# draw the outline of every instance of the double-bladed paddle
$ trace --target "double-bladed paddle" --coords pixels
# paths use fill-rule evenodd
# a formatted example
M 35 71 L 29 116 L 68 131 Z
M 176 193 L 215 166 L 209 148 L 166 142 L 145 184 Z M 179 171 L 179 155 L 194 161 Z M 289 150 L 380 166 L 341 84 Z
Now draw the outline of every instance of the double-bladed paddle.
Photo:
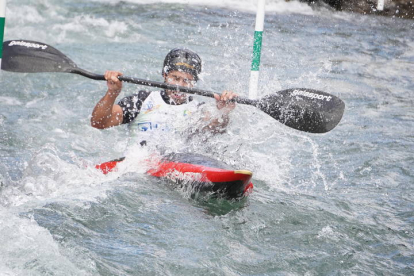
M 260 99 L 254 100 L 241 97 L 240 96 L 234 99 L 237 103 L 251 105 L 261 110 L 283 124 L 292 128 L 303 131 L 313 133 L 324 133 L 333 129 L 340 121 L 343 115 L 345 106 L 344 102 L 337 97 L 328 93 L 316 90 L 303 88 L 293 88 L 284 90 L 265 96 Z M 105 80 L 104 75 L 95 74 L 80 68 L 70 59 L 58 50 L 44 43 L 26 40 L 12 40 L 3 42 L 3 59 L 1 65 L 1 69 L 6 71 L 28 73 L 51 72 L 61 72 L 78 74 L 91 79 L 98 80 Z M 131 83 L 194 94 L 214 98 L 214 93 L 209 91 L 167 84 L 165 83 L 124 76 L 120 76 L 119 80 Z

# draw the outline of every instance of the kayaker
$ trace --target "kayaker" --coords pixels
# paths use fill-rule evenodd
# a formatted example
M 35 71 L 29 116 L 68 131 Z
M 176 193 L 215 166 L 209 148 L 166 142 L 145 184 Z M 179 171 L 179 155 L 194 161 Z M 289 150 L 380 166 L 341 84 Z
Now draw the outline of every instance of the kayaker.
M 107 82 L 108 89 L 105 95 L 96 105 L 92 113 L 91 122 L 92 126 L 99 129 L 104 129 L 123 124 L 130 124 L 131 129 L 138 130 L 140 137 L 144 132 L 148 133 L 152 130 L 168 130 L 172 128 L 169 124 L 173 121 L 175 122 L 188 119 L 189 115 L 197 112 L 200 108 L 200 104 L 196 102 L 193 98 L 186 93 L 168 90 L 164 91 L 139 91 L 138 93 L 125 97 L 115 104 L 115 101 L 122 89 L 122 82 L 117 78 L 123 74 L 117 71 L 105 71 L 105 78 Z M 191 88 L 195 85 L 201 72 L 201 58 L 194 52 L 187 49 L 177 48 L 170 51 L 165 58 L 162 73 L 165 83 L 183 86 Z M 235 107 L 235 102 L 229 101 L 238 95 L 233 92 L 229 91 L 225 91 L 220 95 L 215 93 L 216 107 L 217 114 L 213 115 L 212 112 L 202 112 L 198 121 L 203 123 L 200 130 L 215 133 L 224 131 L 229 121 L 229 114 Z M 144 141 L 146 137 L 141 137 Z

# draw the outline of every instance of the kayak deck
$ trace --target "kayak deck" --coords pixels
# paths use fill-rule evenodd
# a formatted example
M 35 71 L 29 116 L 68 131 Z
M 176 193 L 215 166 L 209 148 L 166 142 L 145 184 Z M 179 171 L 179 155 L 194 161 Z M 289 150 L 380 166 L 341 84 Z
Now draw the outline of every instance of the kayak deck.
M 253 190 L 253 185 L 250 181 L 252 177 L 252 172 L 247 170 L 233 170 L 226 164 L 211 158 L 199 154 L 175 153 L 164 157 L 147 171 L 147 174 L 158 178 L 167 179 L 173 182 L 175 186 L 189 188 L 193 192 L 199 192 L 212 194 L 214 196 L 222 197 L 230 199 L 237 199 L 248 195 Z M 105 174 L 115 170 L 118 163 L 123 161 L 124 157 L 120 159 L 111 161 L 96 165 L 96 168 L 100 170 Z

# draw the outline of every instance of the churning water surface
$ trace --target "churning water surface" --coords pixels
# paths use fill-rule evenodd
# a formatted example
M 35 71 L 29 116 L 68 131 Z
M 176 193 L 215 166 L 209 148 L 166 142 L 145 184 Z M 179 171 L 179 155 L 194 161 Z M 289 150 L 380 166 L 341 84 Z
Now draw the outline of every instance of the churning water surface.
M 296 1 L 273 1 L 267 2 L 259 92 L 264 96 L 286 88 L 305 87 L 322 90 L 340 97 L 346 104 L 345 115 L 337 128 L 323 135 L 303 133 L 284 126 L 253 107 L 239 105 L 232 114 L 227 133 L 190 142 L 190 149 L 223 161 L 236 168 L 253 170 L 255 189 L 248 199 L 237 202 L 218 200 L 195 199 L 184 192 L 172 189 L 164 182 L 147 176 L 142 161 L 151 153 L 126 149 L 128 132 L 124 126 L 106 130 L 93 129 L 89 123 L 91 111 L 106 89 L 105 83 L 63 73 L 20 74 L 1 71 L 0 76 L 0 275 L 414 275 L 414 249 L 414 176 L 412 171 L 414 166 L 414 21 L 335 12 L 325 7 L 312 8 Z M 82 68 L 101 74 L 107 69 L 120 70 L 126 75 L 162 81 L 161 68 L 164 55 L 173 47 L 186 46 L 199 53 L 203 60 L 203 73 L 198 88 L 216 91 L 229 89 L 247 97 L 255 17 L 256 1 L 244 0 L 146 1 L 8 0 L 5 39 L 28 39 L 50 44 L 66 54 Z M 105 176 L 94 169 L 93 164 L 124 156 L 128 157 L 118 172 Z M 128 95 L 144 88 L 125 83 L 122 95 Z M 172 138 L 163 145 L 174 149 L 178 142 Z M 211 99 L 197 98 L 213 105 Z

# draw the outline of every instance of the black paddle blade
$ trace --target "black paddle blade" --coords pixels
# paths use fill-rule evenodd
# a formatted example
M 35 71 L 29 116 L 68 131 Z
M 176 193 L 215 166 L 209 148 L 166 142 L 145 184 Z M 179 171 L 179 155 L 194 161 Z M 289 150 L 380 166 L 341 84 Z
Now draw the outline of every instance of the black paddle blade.
M 295 89 L 289 89 L 277 92 L 276 94 L 268 95 L 257 101 L 256 106 L 257 107 L 278 121 L 292 128 L 303 131 L 313 133 L 324 133 L 333 129 L 340 121 L 343 115 L 345 106 L 344 102 L 336 96 L 321 91 L 310 89 L 297 88 Z
M 12 40 L 3 42 L 3 56 L 1 64 L 1 69 L 7 71 L 27 73 L 50 72 L 70 72 L 78 66 L 75 63 L 58 50 L 49 45 L 38 42 L 26 40 Z

